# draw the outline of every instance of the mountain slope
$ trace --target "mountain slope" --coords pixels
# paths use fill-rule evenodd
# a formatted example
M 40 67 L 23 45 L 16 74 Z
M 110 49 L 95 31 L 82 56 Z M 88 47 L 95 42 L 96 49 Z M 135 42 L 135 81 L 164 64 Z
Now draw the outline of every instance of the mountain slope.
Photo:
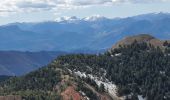
M 72 74 L 68 72 L 70 71 L 62 67 L 64 66 L 62 65 L 60 65 L 59 62 L 55 61 L 46 67 L 45 67 L 21 77 L 16 77 L 0 83 L 1 88 L 0 89 L 0 95 L 5 95 L 5 94 L 9 95 L 11 94 L 20 96 L 20 98 L 28 100 L 36 99 L 40 99 L 61 100 L 70 100 L 71 97 L 74 100 L 86 100 L 89 98 L 93 100 L 111 100 L 111 98 L 106 92 L 106 95 L 102 89 L 101 93 L 99 90 L 96 89 L 99 87 L 92 87 L 98 85 L 89 85 L 88 81 L 81 81 L 81 77 L 80 79 L 76 74 Z M 4 96 L 2 97 L 6 98 L 9 96 Z M 47 92 L 48 90 L 48 94 Z
M 17 77 L 9 79 L 4 82 L 0 83 L 0 95 L 17 95 L 21 96 L 21 98 L 29 100 L 36 99 L 45 99 L 50 98 L 50 100 L 71 100 L 69 99 L 76 100 L 131 100 L 139 100 L 139 98 L 149 100 L 169 100 L 170 98 L 169 94 L 170 90 L 169 88 L 170 76 L 170 45 L 164 45 L 165 51 L 150 44 L 148 44 L 146 40 L 154 39 L 154 37 L 146 35 L 141 35 L 136 37 L 142 39 L 141 42 L 134 42 L 128 45 L 113 49 L 111 52 L 107 52 L 104 54 L 97 55 L 85 54 L 74 54 L 61 56 L 59 57 L 47 66 L 21 77 Z
M 115 49 L 113 48 L 117 48 L 121 45 L 123 46 L 126 45 L 124 46 L 129 45 L 131 44 L 135 41 L 140 43 L 145 42 L 154 46 L 157 47 L 163 48 L 163 43 L 164 45 L 165 40 L 160 40 L 150 35 L 146 34 L 142 34 L 138 35 L 132 36 L 127 37 L 120 41 L 115 44 L 112 48 Z

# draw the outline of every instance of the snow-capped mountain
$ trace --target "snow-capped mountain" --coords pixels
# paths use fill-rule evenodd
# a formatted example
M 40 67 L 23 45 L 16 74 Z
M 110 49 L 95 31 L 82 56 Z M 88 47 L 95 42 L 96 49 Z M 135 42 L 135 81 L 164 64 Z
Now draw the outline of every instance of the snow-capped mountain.
M 106 20 L 107 18 L 103 16 L 97 15 L 93 15 L 95 16 L 91 16 L 83 18 L 84 21 L 93 21 Z
M 69 16 L 62 16 L 64 17 L 59 17 L 54 20 L 57 22 L 67 22 L 65 21 L 70 22 L 81 20 L 75 16 L 67 17 Z
M 148 14 L 131 17 L 125 18 L 121 18 L 111 19 L 100 16 L 93 16 L 84 18 L 70 17 L 65 17 L 57 18 L 56 21 L 43 22 L 39 23 L 17 23 L 9 24 L 4 26 L 0 26 L 0 43 L 1 47 L 0 48 L 2 50 L 19 50 L 24 51 L 22 50 L 35 51 L 46 50 L 55 51 L 59 50 L 66 51 L 71 51 L 94 50 L 101 50 L 106 49 L 110 47 L 116 42 L 126 36 L 139 34 L 143 33 L 147 33 L 161 39 L 170 39 L 170 14 L 166 13 L 154 13 L 156 14 L 151 13 L 153 14 Z
M 70 22 L 83 21 L 87 21 L 91 22 L 98 21 L 106 20 L 109 19 L 103 16 L 97 15 L 92 15 L 94 16 L 90 16 L 83 18 L 79 18 L 75 16 L 71 16 L 71 17 L 68 16 L 58 17 L 54 20 L 59 23 L 62 22 Z

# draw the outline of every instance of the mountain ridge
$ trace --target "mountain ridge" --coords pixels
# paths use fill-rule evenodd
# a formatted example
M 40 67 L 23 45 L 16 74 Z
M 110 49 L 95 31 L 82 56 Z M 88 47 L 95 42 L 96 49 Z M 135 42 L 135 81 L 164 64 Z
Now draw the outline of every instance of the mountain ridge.
M 4 29 L 4 30 L 0 30 L 0 36 L 3 37 L 7 37 L 5 38 L 0 38 L 1 40 L 0 45 L 2 45 L 1 50 L 10 50 L 33 51 L 39 51 L 43 50 L 50 51 L 73 51 L 84 48 L 92 50 L 100 50 L 104 48 L 108 49 L 109 48 L 114 44 L 124 37 L 128 36 L 135 35 L 142 33 L 147 33 L 155 37 L 160 39 L 165 40 L 170 38 L 170 14 L 166 13 L 160 13 L 156 14 L 149 14 L 143 15 L 124 18 L 117 18 L 115 19 L 102 17 L 102 20 L 86 21 L 84 19 L 68 21 L 60 22 L 51 21 L 47 22 L 33 23 L 17 23 L 9 24 L 4 26 L 0 26 L 0 29 Z M 14 25 L 18 27 L 11 27 L 9 26 L 14 26 Z M 8 45 L 12 44 L 15 46 L 10 46 Z M 8 37 L 12 38 L 10 39 L 6 38 Z M 7 28 L 5 31 L 5 26 Z M 101 18 L 100 16 L 99 19 Z M 71 18 L 74 19 L 76 18 Z

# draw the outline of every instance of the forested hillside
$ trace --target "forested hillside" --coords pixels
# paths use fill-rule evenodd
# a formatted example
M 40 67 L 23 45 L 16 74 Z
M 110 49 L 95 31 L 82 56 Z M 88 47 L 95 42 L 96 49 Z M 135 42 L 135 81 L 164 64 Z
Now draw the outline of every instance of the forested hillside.
M 151 45 L 147 45 L 147 43 L 139 43 L 135 42 L 130 45 L 118 48 L 106 53 L 103 55 L 73 55 L 62 57 L 59 58 L 62 64 L 67 64 L 66 68 L 68 68 L 75 71 L 85 72 L 87 74 L 91 73 L 90 74 L 98 76 L 99 78 L 103 75 L 105 75 L 105 78 L 112 82 L 118 86 L 118 95 L 121 96 L 127 96 L 127 99 L 132 97 L 135 100 L 137 99 L 139 95 L 141 95 L 148 100 L 169 100 L 170 96 L 169 92 L 170 92 L 169 86 L 170 80 L 170 47 L 166 46 L 166 50 L 162 50 L 158 47 L 155 47 Z
M 170 43 L 166 41 L 163 44 L 163 48 L 158 47 L 151 44 L 146 43 L 145 41 L 139 42 L 135 40 L 132 44 L 121 46 L 121 45 L 117 48 L 112 49 L 107 52 L 103 54 L 94 55 L 86 54 L 76 54 L 61 56 L 59 57 L 46 67 L 44 67 L 36 71 L 21 77 L 15 77 L 0 83 L 0 95 L 19 95 L 27 100 L 40 100 L 38 99 L 47 100 L 53 100 L 57 99 L 58 100 L 62 99 L 67 100 L 87 100 L 87 98 L 91 100 L 137 100 L 141 99 L 148 100 L 169 100 L 170 98 Z

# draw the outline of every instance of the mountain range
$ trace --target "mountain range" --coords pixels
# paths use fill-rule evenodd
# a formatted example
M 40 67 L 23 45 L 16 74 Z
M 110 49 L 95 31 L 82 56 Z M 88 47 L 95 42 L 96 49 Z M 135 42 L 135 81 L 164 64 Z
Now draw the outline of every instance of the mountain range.
M 35 23 L 13 23 L 5 25 L 0 26 L 0 50 L 6 50 L 35 51 L 39 51 L 43 50 L 50 51 L 67 51 L 88 50 L 95 51 L 97 50 L 102 51 L 107 49 L 119 40 L 123 38 L 123 37 L 145 33 L 149 34 L 160 39 L 170 39 L 170 13 L 151 13 L 147 14 L 130 17 L 124 18 L 108 18 L 100 16 L 95 16 L 83 18 L 71 17 L 64 17 L 56 19 L 56 21 L 51 21 Z
M 22 75 L 26 73 L 36 69 L 47 64 L 57 56 L 66 52 L 71 53 L 87 53 L 94 54 L 104 52 L 114 44 L 117 42 L 120 43 L 113 46 L 118 47 L 121 43 L 125 44 L 134 39 L 128 36 L 139 35 L 137 34 L 146 33 L 153 36 L 153 37 L 145 36 L 143 37 L 149 37 L 150 40 L 149 43 L 158 45 L 162 47 L 163 42 L 157 39 L 163 40 L 170 39 L 170 13 L 151 13 L 149 14 L 145 14 L 131 17 L 123 18 L 108 18 L 101 16 L 93 16 L 84 18 L 70 17 L 65 17 L 57 18 L 56 21 L 52 21 L 35 23 L 13 23 L 5 25 L 0 26 L 0 75 Z M 124 40 L 118 42 L 119 40 L 125 37 L 129 37 Z M 39 52 L 43 50 L 45 52 Z M 55 52 L 49 52 L 51 51 L 57 51 Z M 58 51 L 64 51 L 62 52 L 56 52 Z M 154 37 L 155 37 L 159 39 L 152 38 Z

